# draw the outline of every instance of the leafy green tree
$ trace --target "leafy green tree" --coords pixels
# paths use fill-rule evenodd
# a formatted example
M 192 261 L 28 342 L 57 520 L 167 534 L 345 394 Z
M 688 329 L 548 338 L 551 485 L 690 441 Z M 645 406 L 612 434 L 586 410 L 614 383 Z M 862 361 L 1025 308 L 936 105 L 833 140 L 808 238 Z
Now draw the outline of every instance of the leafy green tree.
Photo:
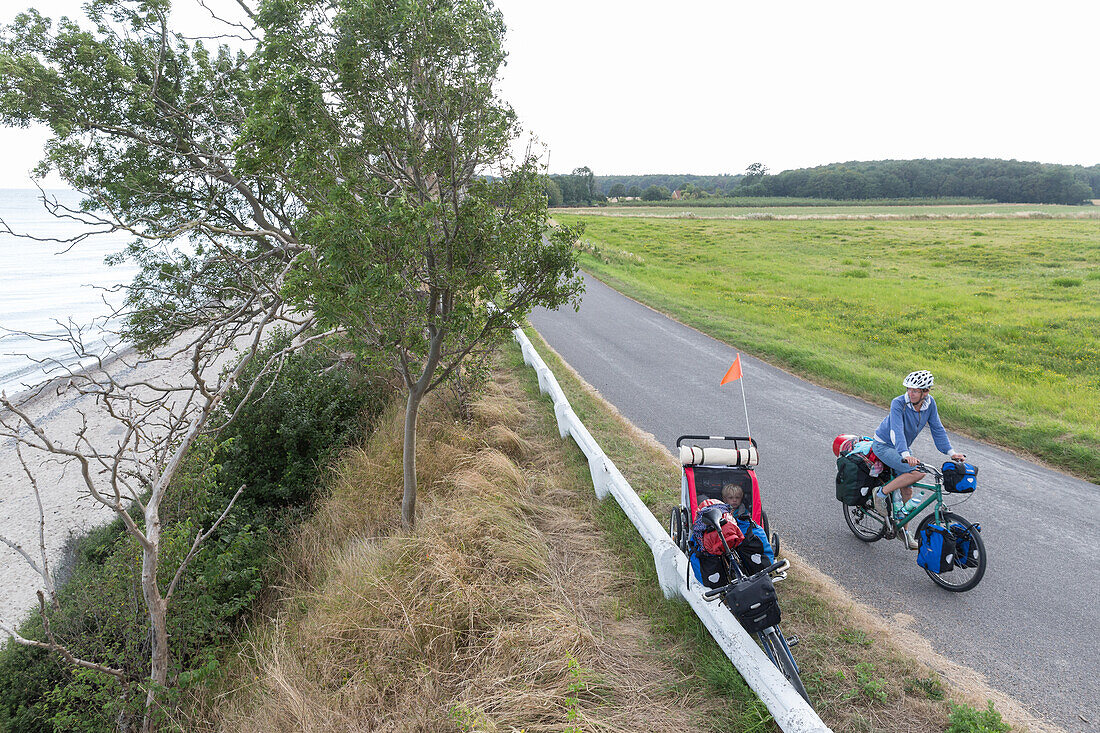
M 547 197 L 548 205 L 552 207 L 562 206 L 564 202 L 563 194 L 560 186 L 557 181 L 548 177 L 542 178 L 542 184 Z
M 649 201 L 667 200 L 671 198 L 671 193 L 668 188 L 663 186 L 651 185 L 641 194 L 642 200 Z
M 519 130 L 513 110 L 498 97 L 495 86 L 505 56 L 503 16 L 484 0 L 301 0 L 297 3 L 271 2 L 260 16 L 265 31 L 257 68 L 263 72 L 257 96 L 257 126 L 249 144 L 264 157 L 288 156 L 283 183 L 310 212 L 298 224 L 309 249 L 300 255 L 287 292 L 301 309 L 315 314 L 323 328 L 346 331 L 362 358 L 386 360 L 397 372 L 407 392 L 404 434 L 404 492 L 401 511 L 404 524 L 414 524 L 417 486 L 415 453 L 417 412 L 425 394 L 458 376 L 471 357 L 486 354 L 535 306 L 555 307 L 578 299 L 581 287 L 570 230 L 548 228 L 547 200 L 534 158 L 514 161 L 509 150 Z
M 141 559 L 140 591 L 148 626 L 139 642 L 148 656 L 146 668 L 112 667 L 110 662 L 73 656 L 63 639 L 14 638 L 17 643 L 59 653 L 86 673 L 115 676 L 126 696 L 143 687 L 145 701 L 136 721 L 121 717 L 119 726 L 154 729 L 158 697 L 168 685 L 172 661 L 168 644 L 172 603 L 189 564 L 212 529 L 195 527 L 190 538 L 168 538 L 163 531 L 165 494 L 190 447 L 199 439 L 226 394 L 254 355 L 268 325 L 289 319 L 295 336 L 305 336 L 313 318 L 286 312 L 280 290 L 300 246 L 294 222 L 303 215 L 300 206 L 256 165 L 249 171 L 240 166 L 240 141 L 252 102 L 246 55 L 189 42 L 170 31 L 167 0 L 100 0 L 87 5 L 89 28 L 67 19 L 55 24 L 31 10 L 0 33 L 0 122 L 7 125 L 47 124 L 53 134 L 37 173 L 55 172 L 86 196 L 80 211 L 70 211 L 46 199 L 51 212 L 83 221 L 92 230 L 129 232 L 134 240 L 127 253 L 142 269 L 127 291 L 126 334 L 150 361 L 149 351 L 184 332 L 172 349 L 188 353 L 193 367 L 189 380 L 169 384 L 131 383 L 95 374 L 72 374 L 72 390 L 97 393 L 99 405 L 121 425 L 113 445 L 95 447 L 89 439 L 72 449 L 51 440 L 17 404 L 5 400 L 2 432 L 30 450 L 40 451 L 77 465 L 89 497 L 114 511 Z M 219 378 L 219 357 L 234 345 L 244 346 L 243 358 Z M 59 604 L 47 563 L 33 564 L 46 586 L 43 603 Z M 194 542 L 191 550 L 175 554 L 172 541 Z M 81 354 L 78 334 L 68 341 Z M 143 401 L 141 411 L 133 411 L 135 396 Z
M 487 351 L 534 305 L 556 306 L 580 296 L 570 232 L 547 232 L 546 198 L 533 160 L 512 161 L 506 152 L 517 131 L 514 112 L 496 98 L 494 84 L 503 57 L 501 16 L 479 1 L 266 0 L 244 30 L 260 41 L 254 54 L 210 50 L 171 32 L 168 0 L 97 0 L 88 5 L 89 29 L 67 20 L 56 25 L 31 10 L 0 35 L 0 123 L 11 125 L 45 122 L 54 133 L 38 173 L 56 172 L 86 196 L 81 211 L 53 210 L 104 230 L 128 231 L 135 241 L 124 255 L 142 268 L 127 294 L 126 334 L 146 354 L 182 333 L 194 365 L 192 386 L 166 385 L 155 398 L 166 417 L 126 419 L 123 447 L 63 454 L 79 464 L 109 469 L 83 471 L 90 495 L 115 510 L 142 556 L 141 587 L 149 622 L 147 670 L 117 669 L 90 659 L 75 664 L 146 689 L 142 729 L 154 729 L 157 698 L 169 684 L 168 611 L 188 563 L 208 533 L 196 528 L 191 552 L 162 556 L 163 491 L 258 347 L 272 322 L 288 322 L 295 347 L 340 331 L 351 336 L 363 358 L 387 360 L 403 377 L 408 390 L 403 517 L 411 525 L 415 507 L 415 416 L 424 393 L 457 376 L 466 358 Z M 6 403 L 4 434 L 38 450 L 55 450 L 14 403 Z M 218 379 L 207 370 L 226 350 L 243 343 L 245 358 Z M 110 382 L 103 404 L 124 404 L 130 384 Z M 61 641 L 16 640 L 71 656 Z M 271 355 L 264 366 L 278 370 L 282 352 Z M 159 438 L 150 431 L 153 423 L 170 426 Z
M 579 180 L 580 184 L 580 191 L 583 198 L 587 201 L 591 201 L 596 198 L 597 192 L 594 173 L 588 166 L 575 168 L 572 172 L 572 176 Z
M 611 186 L 608 196 L 614 198 L 618 198 L 627 195 L 627 190 L 625 185 L 621 183 L 617 183 Z
M 755 162 L 748 165 L 744 175 L 746 179 L 751 179 L 753 183 L 769 173 L 768 168 L 763 163 Z
M 627 196 L 633 198 L 640 198 L 642 194 L 641 188 L 635 185 L 630 187 L 627 192 Z

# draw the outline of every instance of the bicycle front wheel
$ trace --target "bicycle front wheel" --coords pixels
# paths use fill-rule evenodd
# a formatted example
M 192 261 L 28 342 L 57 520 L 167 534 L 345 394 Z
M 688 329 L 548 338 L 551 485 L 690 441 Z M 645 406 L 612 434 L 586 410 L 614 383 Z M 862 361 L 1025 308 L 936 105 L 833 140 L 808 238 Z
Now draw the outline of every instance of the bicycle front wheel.
M 881 539 L 885 534 L 887 527 L 885 518 L 872 510 L 861 506 L 852 506 L 845 504 L 843 508 L 846 522 L 855 536 L 862 541 L 870 543 Z
M 955 537 L 957 553 L 951 570 L 938 574 L 926 569 L 928 576 L 940 587 L 953 592 L 967 591 L 975 587 L 983 577 L 987 566 L 987 555 L 979 529 L 959 515 L 948 512 L 940 512 L 945 525 L 950 528 Z M 934 513 L 923 518 L 917 530 L 917 537 L 931 523 L 935 521 Z
M 809 703 L 810 701 L 808 694 L 800 678 L 799 671 L 785 638 L 777 626 L 773 626 L 765 629 L 758 634 L 758 638 L 766 654 L 791 684 L 799 695 Z

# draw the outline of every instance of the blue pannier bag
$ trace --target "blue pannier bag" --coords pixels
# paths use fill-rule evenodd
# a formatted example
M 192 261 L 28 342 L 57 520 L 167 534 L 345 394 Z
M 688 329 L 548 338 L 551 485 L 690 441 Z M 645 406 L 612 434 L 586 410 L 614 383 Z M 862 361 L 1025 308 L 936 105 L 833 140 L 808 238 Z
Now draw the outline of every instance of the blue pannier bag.
M 918 556 L 917 561 L 919 566 L 935 574 L 940 574 L 953 570 L 955 563 L 956 545 L 954 532 L 942 526 L 934 524 L 930 524 L 920 531 Z
M 971 538 L 972 532 L 980 532 L 980 525 L 974 524 L 970 530 L 959 522 L 954 522 L 949 526 L 954 536 L 956 549 L 955 565 L 958 567 L 967 567 L 972 560 L 976 567 L 978 561 L 977 557 L 971 558 L 971 549 L 974 544 Z
M 947 461 L 942 464 L 943 482 L 943 490 L 949 493 L 973 493 L 976 488 L 977 467 L 968 463 L 952 461 Z

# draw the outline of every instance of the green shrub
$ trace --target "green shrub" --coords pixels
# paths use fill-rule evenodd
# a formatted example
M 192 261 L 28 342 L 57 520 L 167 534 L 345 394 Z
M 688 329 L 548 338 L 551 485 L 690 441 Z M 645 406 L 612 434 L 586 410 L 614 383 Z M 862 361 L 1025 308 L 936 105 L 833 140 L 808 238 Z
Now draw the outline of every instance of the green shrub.
M 251 400 L 219 435 L 224 445 L 217 458 L 224 465 L 222 483 L 233 489 L 245 484 L 244 501 L 263 507 L 309 504 L 318 481 L 320 468 L 334 456 L 352 435 L 361 434 L 367 418 L 380 410 L 385 395 L 379 385 L 348 369 L 324 370 L 330 361 L 321 350 L 294 356 L 283 362 L 276 387 L 271 389 L 272 373 L 262 377 L 254 393 L 264 395 L 263 400 Z M 244 385 L 250 384 L 267 354 L 261 354 L 241 378 L 241 386 L 229 393 L 219 417 L 222 421 L 237 408 L 244 394 Z M 273 353 L 287 344 L 284 338 L 275 339 L 267 351 Z
M 869 699 L 885 703 L 888 699 L 888 693 L 886 689 L 886 682 L 884 678 L 874 676 L 875 666 L 867 662 L 856 664 L 855 670 L 858 688 L 863 695 Z
M 994 710 L 994 703 L 990 700 L 986 709 L 978 710 L 966 704 L 951 704 L 950 724 L 945 733 L 1008 733 L 1012 728 L 1003 722 L 1000 713 Z

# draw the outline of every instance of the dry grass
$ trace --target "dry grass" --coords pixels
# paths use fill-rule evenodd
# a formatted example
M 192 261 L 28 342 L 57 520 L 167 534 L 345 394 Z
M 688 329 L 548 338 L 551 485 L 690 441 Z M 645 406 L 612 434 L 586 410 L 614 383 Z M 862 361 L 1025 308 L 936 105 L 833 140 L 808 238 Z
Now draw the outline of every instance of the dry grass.
M 401 482 L 400 411 L 395 407 L 363 448 L 349 451 L 331 478 L 331 494 L 296 538 L 287 575 L 294 579 L 280 613 L 241 652 L 223 692 L 200 701 L 186 727 L 192 730 L 275 731 L 569 731 L 663 731 L 699 726 L 700 714 L 719 712 L 702 691 L 684 693 L 684 676 L 651 641 L 644 617 L 626 611 L 619 598 L 636 579 L 618 570 L 599 547 L 597 528 L 586 517 L 591 492 L 573 483 L 566 465 L 566 446 L 537 414 L 546 407 L 526 398 L 516 378 L 505 373 L 472 408 L 473 424 L 460 424 L 446 405 L 434 401 L 422 411 L 418 450 L 419 510 L 416 534 L 401 531 L 397 522 Z

